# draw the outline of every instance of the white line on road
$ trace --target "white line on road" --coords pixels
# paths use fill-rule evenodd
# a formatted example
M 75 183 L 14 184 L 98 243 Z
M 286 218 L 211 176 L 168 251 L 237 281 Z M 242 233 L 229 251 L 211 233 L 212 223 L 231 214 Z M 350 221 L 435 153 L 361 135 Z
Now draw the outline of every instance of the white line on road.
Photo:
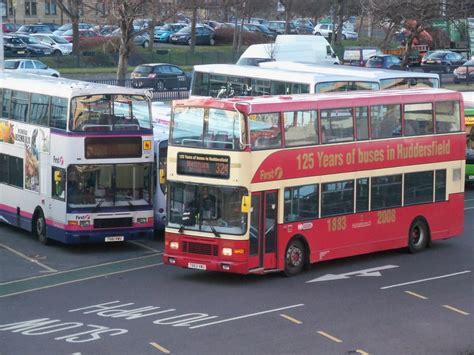
M 148 268 L 163 265 L 163 263 L 156 263 L 158 264 L 154 264 L 133 268 L 119 271 L 103 274 L 96 275 L 80 279 L 73 280 L 46 286 L 36 288 L 18 292 L 7 294 L 0 296 L 0 298 L 3 298 L 15 295 L 21 294 L 28 293 L 44 289 L 60 286 L 73 283 L 89 280 L 93 279 L 112 275 L 117 274 L 133 271 Z
M 438 276 L 436 277 L 429 278 L 418 280 L 413 281 L 399 284 L 382 287 L 380 289 L 384 290 L 385 289 L 389 289 L 391 288 L 403 286 L 428 281 L 445 278 L 459 275 L 468 273 L 472 272 L 470 270 L 466 270 L 466 271 L 459 272 L 451 274 Z
M 463 201 L 467 202 L 470 201 L 474 201 L 474 199 L 466 199 Z
M 218 321 L 203 324 L 190 327 L 189 329 L 194 329 L 213 325 L 232 321 L 251 317 L 269 313 L 276 312 L 287 309 L 299 307 L 304 306 L 304 304 L 295 304 L 297 305 L 293 305 L 285 307 L 269 310 L 250 314 L 246 315 L 239 316 Z
M 151 342 L 150 345 L 151 345 L 155 348 L 164 353 L 169 354 L 170 352 L 170 351 L 159 344 L 155 342 Z
M 162 250 L 158 250 L 141 243 L 134 241 L 129 241 L 129 243 L 133 244 L 148 250 L 152 251 L 156 253 L 163 253 L 163 251 Z
M 100 267 L 108 265 L 126 262 L 130 261 L 135 260 L 143 259 L 153 257 L 159 255 L 163 254 L 162 253 L 158 253 L 156 254 L 143 256 L 132 258 L 114 261 L 105 263 L 88 266 L 79 268 L 62 271 L 57 272 L 55 275 L 57 275 L 71 272 L 84 270 L 96 267 Z M 34 276 L 32 277 L 15 280 L 2 283 L 0 283 L 0 286 L 31 280 L 51 276 L 49 275 L 42 275 L 38 276 Z
M 45 269 L 49 272 L 56 272 L 58 271 L 54 269 L 44 264 L 43 264 L 37 260 L 33 259 L 18 251 L 3 244 L 0 244 L 0 248 L 1 247 L 28 261 L 36 264 L 41 267 Z M 47 275 L 46 275 L 44 276 L 49 276 Z
M 463 209 L 466 210 L 474 209 L 474 207 L 468 207 L 466 208 Z

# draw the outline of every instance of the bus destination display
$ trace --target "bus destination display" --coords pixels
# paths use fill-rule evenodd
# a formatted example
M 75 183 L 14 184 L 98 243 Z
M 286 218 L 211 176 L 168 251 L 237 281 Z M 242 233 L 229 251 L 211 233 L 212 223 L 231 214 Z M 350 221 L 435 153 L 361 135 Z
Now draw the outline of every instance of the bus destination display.
M 205 155 L 185 153 L 178 153 L 177 166 L 177 173 L 181 175 L 186 175 L 217 178 L 228 179 L 230 170 L 230 157 L 223 156 Z

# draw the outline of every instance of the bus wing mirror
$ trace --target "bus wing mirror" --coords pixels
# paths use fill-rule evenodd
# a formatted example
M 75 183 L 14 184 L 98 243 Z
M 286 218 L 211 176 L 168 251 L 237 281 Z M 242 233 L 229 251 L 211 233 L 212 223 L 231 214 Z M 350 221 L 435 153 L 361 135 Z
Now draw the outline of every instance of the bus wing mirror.
M 54 174 L 54 181 L 58 183 L 61 182 L 62 178 L 62 176 L 61 171 L 55 171 Z
M 159 172 L 159 181 L 160 185 L 164 185 L 166 182 L 166 171 L 164 169 L 160 169 Z
M 250 196 L 242 196 L 241 207 L 241 212 L 244 213 L 249 213 L 250 211 L 251 205 Z

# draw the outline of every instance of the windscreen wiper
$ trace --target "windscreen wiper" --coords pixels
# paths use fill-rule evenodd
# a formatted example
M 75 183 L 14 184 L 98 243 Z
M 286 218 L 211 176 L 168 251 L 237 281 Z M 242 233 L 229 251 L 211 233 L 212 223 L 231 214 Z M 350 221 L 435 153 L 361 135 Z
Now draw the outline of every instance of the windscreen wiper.
M 101 201 L 92 209 L 92 212 L 96 212 L 97 210 L 105 200 L 105 199 Z
M 179 233 L 182 234 L 184 232 L 185 228 L 184 224 L 181 224 L 178 230 Z
M 213 233 L 217 238 L 221 238 L 221 235 L 216 231 L 215 226 L 209 221 L 211 220 L 206 220 L 207 223 L 211 229 L 211 230 Z

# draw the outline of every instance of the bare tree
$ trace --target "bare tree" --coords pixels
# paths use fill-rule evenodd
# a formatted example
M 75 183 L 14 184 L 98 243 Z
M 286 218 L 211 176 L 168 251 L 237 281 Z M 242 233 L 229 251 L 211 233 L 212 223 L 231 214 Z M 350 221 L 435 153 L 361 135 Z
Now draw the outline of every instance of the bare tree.
M 73 33 L 73 54 L 79 54 L 80 49 L 79 48 L 79 32 L 80 10 L 83 4 L 83 0 L 56 0 L 57 5 L 66 16 L 71 20 Z

